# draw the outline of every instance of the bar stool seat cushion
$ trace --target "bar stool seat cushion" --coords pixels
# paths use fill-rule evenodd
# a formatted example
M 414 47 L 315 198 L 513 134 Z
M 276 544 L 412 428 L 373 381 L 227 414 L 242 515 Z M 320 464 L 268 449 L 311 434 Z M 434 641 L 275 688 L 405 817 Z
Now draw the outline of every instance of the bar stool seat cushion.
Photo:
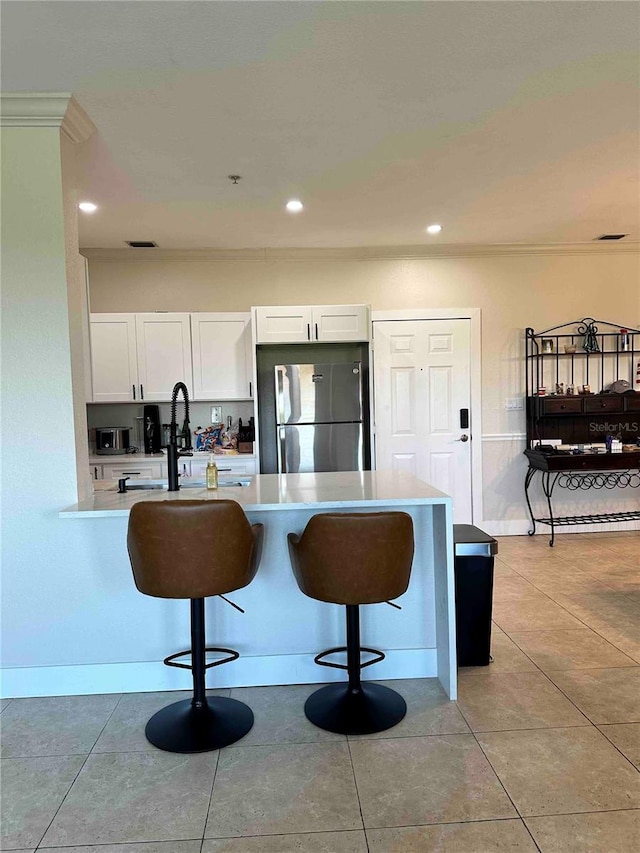
M 262 541 L 262 525 L 251 525 L 239 504 L 233 500 L 144 502 L 136 503 L 131 509 L 127 543 L 136 585 L 139 591 L 150 596 L 174 599 L 196 599 L 228 593 L 248 585 L 255 575 L 259 561 Z
M 307 596 L 320 601 L 346 605 L 378 603 L 396 598 L 404 593 L 408 586 L 414 549 L 412 516 L 402 512 L 381 512 L 377 513 L 326 513 L 312 516 L 301 536 L 290 533 L 288 537 L 292 568 L 299 587 Z

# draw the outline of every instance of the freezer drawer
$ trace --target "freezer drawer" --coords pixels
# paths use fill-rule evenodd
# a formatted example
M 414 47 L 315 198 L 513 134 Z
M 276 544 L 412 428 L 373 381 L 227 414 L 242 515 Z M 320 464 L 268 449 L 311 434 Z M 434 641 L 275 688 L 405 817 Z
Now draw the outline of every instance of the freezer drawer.
M 362 423 L 341 423 L 337 424 L 316 424 L 278 427 L 278 473 L 299 473 L 364 470 Z

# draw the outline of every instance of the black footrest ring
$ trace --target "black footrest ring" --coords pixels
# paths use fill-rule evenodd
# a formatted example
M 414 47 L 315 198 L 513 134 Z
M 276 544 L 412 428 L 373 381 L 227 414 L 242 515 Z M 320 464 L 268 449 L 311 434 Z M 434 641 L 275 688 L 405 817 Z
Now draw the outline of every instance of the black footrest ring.
M 326 650 L 314 657 L 314 662 L 319 665 L 338 669 L 347 670 L 347 665 L 332 662 L 323 660 L 326 656 L 337 653 L 347 653 L 347 646 L 343 647 L 337 647 Z M 385 654 L 379 650 L 366 647 L 360 647 L 360 653 L 364 652 L 375 655 L 374 659 L 364 662 L 360 662 L 360 669 L 361 669 L 380 662 L 385 659 Z
M 224 653 L 228 656 L 220 660 L 213 661 L 205 664 L 205 670 L 210 668 L 228 663 L 238 659 L 240 655 L 237 651 L 226 648 L 218 647 L 205 647 L 205 653 L 210 652 L 220 652 Z M 189 649 L 170 655 L 164 659 L 163 663 L 168 666 L 185 669 L 192 671 L 193 667 L 189 664 L 179 663 L 175 660 L 186 655 L 191 656 L 193 651 Z

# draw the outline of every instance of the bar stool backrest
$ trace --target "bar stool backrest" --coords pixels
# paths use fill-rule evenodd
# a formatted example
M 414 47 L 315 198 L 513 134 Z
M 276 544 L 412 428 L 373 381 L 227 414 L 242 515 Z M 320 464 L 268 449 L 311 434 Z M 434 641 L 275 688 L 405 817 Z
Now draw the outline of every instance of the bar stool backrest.
M 289 533 L 289 547 L 294 574 L 301 590 L 310 597 L 321 601 L 349 605 L 376 603 L 396 598 L 405 592 L 408 586 L 414 550 L 413 522 L 411 516 L 403 512 L 381 512 L 377 513 L 329 513 L 312 516 L 300 538 Z
M 263 526 L 250 524 L 240 505 L 232 500 L 185 501 L 140 501 L 131 508 L 128 528 L 127 545 L 136 585 L 140 592 L 151 596 L 175 599 L 195 599 L 227 593 L 246 586 L 255 576 L 261 553 Z

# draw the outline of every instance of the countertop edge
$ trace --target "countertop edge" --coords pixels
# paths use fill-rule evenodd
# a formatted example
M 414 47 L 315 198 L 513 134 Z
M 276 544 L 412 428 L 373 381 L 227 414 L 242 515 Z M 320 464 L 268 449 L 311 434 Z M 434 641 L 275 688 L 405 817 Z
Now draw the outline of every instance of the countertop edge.
M 451 504 L 452 500 L 448 495 L 443 497 L 381 498 L 369 499 L 365 498 L 354 500 L 338 500 L 269 504 L 240 504 L 246 513 L 318 509 L 323 508 L 341 508 L 369 506 L 395 506 L 444 505 Z M 76 504 L 59 511 L 58 517 L 63 519 L 109 517 L 128 517 L 131 507 L 108 509 L 83 509 L 81 505 Z M 198 497 L 194 495 L 193 499 L 198 501 Z M 142 495 L 140 500 L 145 499 Z

